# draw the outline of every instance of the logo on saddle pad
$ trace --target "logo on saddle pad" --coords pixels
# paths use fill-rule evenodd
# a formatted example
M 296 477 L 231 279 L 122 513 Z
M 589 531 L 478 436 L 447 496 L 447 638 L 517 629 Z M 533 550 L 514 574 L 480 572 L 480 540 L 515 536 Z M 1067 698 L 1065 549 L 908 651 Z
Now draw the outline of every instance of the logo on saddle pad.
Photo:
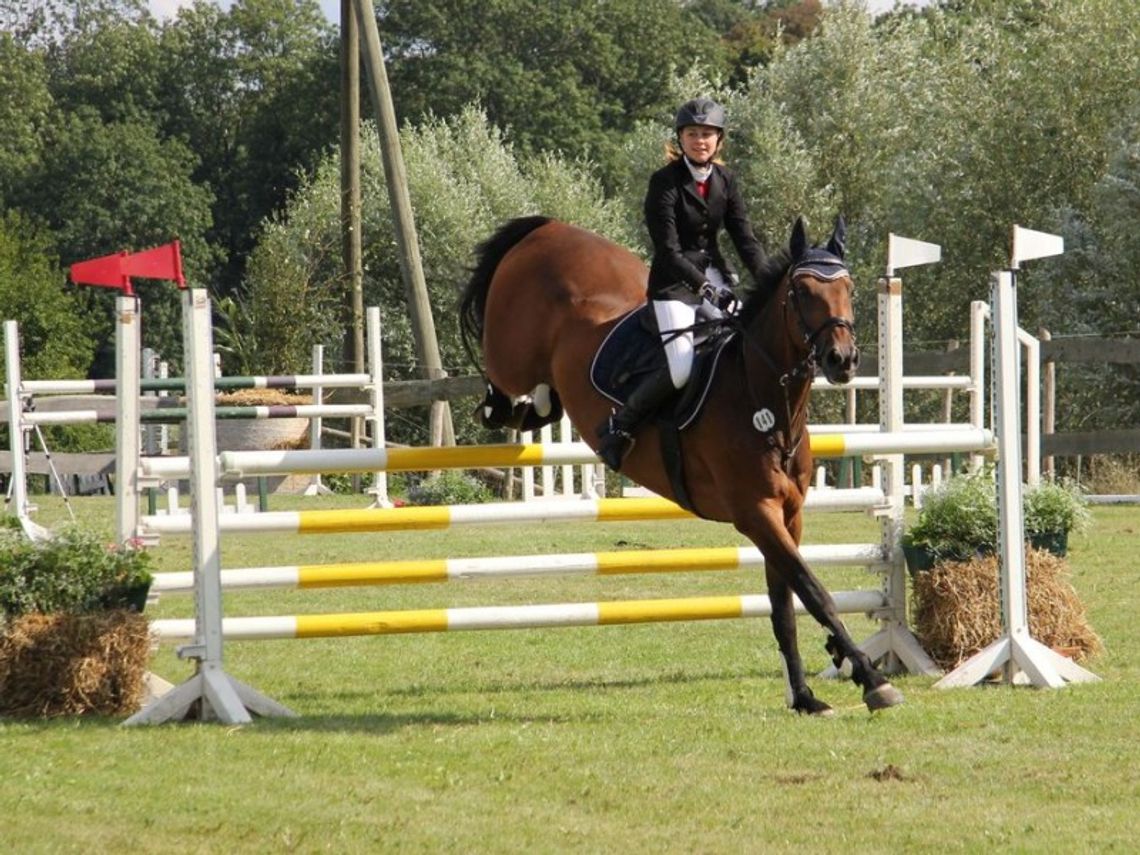
M 752 423 L 755 429 L 763 433 L 769 432 L 775 426 L 775 416 L 768 408 L 764 408 L 755 412 L 752 419 Z

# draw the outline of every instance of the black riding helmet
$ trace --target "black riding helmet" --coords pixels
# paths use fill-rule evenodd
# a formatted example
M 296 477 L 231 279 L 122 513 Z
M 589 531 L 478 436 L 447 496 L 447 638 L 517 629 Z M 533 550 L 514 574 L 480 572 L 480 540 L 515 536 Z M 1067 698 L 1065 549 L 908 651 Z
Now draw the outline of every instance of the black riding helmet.
M 692 125 L 702 125 L 716 128 L 723 133 L 726 122 L 725 110 L 721 105 L 709 98 L 695 98 L 684 103 L 678 110 L 675 121 L 675 130 L 679 133 L 684 127 Z

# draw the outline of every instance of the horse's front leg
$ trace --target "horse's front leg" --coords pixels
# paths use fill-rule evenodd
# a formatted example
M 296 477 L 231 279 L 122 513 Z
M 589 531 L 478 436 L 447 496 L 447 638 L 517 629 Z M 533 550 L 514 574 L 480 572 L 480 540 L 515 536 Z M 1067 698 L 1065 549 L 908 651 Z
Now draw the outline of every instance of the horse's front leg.
M 772 606 L 771 619 L 774 633 L 782 659 L 787 690 L 787 705 L 793 710 L 799 713 L 814 715 L 830 715 L 834 712 L 829 705 L 816 698 L 807 684 L 803 664 L 798 647 L 796 619 L 792 592 L 781 574 L 775 571 L 766 561 L 766 574 L 769 598 Z
M 802 559 L 793 535 L 786 526 L 784 514 L 778 501 L 761 502 L 754 512 L 736 522 L 737 529 L 752 540 L 763 553 L 773 607 L 773 622 L 782 655 L 785 651 L 787 629 L 781 629 L 785 620 L 792 622 L 795 618 L 777 617 L 777 597 L 785 596 L 781 591 L 788 589 L 798 597 L 806 609 L 830 634 L 826 646 L 838 666 L 846 658 L 852 665 L 852 680 L 863 689 L 863 699 L 870 710 L 882 709 L 902 702 L 903 697 L 875 667 L 867 655 L 858 648 L 840 619 L 833 599 Z M 795 649 L 794 628 L 791 637 L 791 648 Z M 806 687 L 800 665 L 800 682 Z M 783 605 L 779 611 L 786 612 L 788 607 Z M 785 663 L 792 664 L 785 655 Z

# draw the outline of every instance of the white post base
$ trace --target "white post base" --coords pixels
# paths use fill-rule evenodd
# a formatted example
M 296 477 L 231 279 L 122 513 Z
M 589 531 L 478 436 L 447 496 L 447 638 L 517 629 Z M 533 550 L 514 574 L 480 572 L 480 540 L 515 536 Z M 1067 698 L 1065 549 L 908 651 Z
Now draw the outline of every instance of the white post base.
M 902 622 L 886 622 L 881 630 L 862 642 L 857 646 L 875 663 L 885 662 L 889 665 L 900 665 L 908 673 L 929 676 L 939 676 L 943 673 L 925 651 L 911 631 Z M 841 676 L 839 669 L 831 666 L 819 673 L 819 677 L 834 678 Z M 844 672 L 849 671 L 849 664 L 844 661 Z M 892 668 L 887 668 L 888 673 L 892 673 Z
M 972 686 L 986 679 L 996 671 L 1001 670 L 1003 682 L 1011 684 L 1026 684 L 1038 687 L 1061 688 L 1067 682 L 1094 682 L 1100 678 L 1031 637 L 1026 629 L 1000 638 L 970 658 L 934 685 L 937 689 Z
M 263 716 L 297 717 L 297 714 L 230 676 L 220 669 L 200 666 L 200 670 L 188 680 L 174 688 L 126 720 L 122 725 L 157 724 L 169 721 L 196 720 L 204 721 L 215 720 L 225 724 L 243 724 L 252 722 L 251 713 Z

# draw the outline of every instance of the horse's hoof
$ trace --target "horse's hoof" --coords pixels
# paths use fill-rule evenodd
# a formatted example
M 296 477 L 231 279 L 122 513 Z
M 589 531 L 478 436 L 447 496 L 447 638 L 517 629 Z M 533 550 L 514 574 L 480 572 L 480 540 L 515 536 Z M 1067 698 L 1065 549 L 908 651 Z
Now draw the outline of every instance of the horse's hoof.
M 887 682 L 864 693 L 863 699 L 869 710 L 874 711 L 901 704 L 904 700 L 903 694 Z
M 793 704 L 792 708 L 797 714 L 824 717 L 829 717 L 835 714 L 831 706 L 813 696 L 810 696 L 806 698 L 798 700 Z

